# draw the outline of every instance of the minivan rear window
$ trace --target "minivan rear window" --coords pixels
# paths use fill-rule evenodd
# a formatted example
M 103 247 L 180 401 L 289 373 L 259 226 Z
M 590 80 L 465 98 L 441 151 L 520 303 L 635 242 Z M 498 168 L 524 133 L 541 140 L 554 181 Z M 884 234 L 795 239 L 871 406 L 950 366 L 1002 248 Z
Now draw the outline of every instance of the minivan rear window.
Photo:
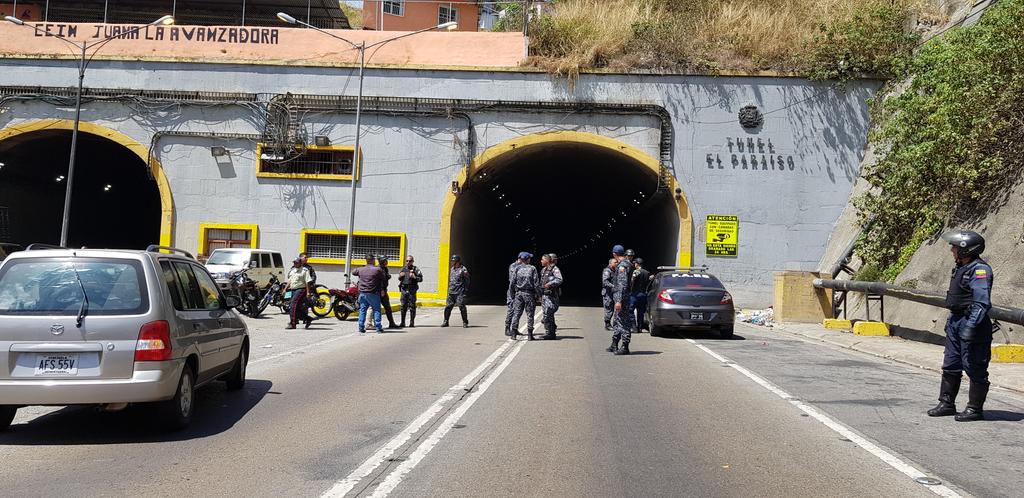
M 211 265 L 218 265 L 241 266 L 249 262 L 249 251 L 215 250 L 209 258 L 206 264 Z
M 77 315 L 83 301 L 83 286 L 89 301 L 88 314 L 93 315 L 124 315 L 145 313 L 149 308 L 143 269 L 137 260 L 96 258 L 33 258 L 10 260 L 0 271 L 0 315 L 24 314 L 29 315 Z

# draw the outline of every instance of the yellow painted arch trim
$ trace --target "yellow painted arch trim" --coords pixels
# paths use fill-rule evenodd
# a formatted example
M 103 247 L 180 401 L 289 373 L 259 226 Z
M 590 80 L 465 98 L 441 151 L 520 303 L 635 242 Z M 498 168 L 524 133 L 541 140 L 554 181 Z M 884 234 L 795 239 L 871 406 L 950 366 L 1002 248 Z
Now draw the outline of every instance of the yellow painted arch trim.
M 154 158 L 150 158 L 148 147 L 128 136 L 115 130 L 93 123 L 82 121 L 79 125 L 80 132 L 105 138 L 123 146 L 135 154 L 150 166 L 152 176 L 156 182 L 161 202 L 161 211 L 159 245 L 173 246 L 174 206 L 170 187 L 162 166 L 159 161 Z M 28 133 L 50 130 L 72 130 L 74 122 L 70 120 L 60 119 L 46 119 L 23 122 L 0 129 L 0 141 Z
M 662 165 L 658 159 L 633 146 L 615 139 L 595 134 L 575 131 L 553 131 L 527 135 L 502 142 L 489 148 L 474 158 L 468 166 L 460 171 L 456 178 L 459 185 L 464 185 L 467 179 L 495 164 L 498 158 L 526 148 L 540 145 L 558 143 L 576 143 L 596 146 L 619 153 L 657 175 L 661 174 Z M 438 292 L 429 294 L 421 293 L 421 297 L 443 299 L 447 294 L 451 248 L 452 218 L 458 196 L 449 190 L 443 202 L 439 242 L 439 271 Z M 677 257 L 679 266 L 688 266 L 692 264 L 693 224 L 692 217 L 686 196 L 683 192 L 676 201 L 679 218 L 679 235 Z M 669 175 L 670 190 L 682 192 L 676 177 Z

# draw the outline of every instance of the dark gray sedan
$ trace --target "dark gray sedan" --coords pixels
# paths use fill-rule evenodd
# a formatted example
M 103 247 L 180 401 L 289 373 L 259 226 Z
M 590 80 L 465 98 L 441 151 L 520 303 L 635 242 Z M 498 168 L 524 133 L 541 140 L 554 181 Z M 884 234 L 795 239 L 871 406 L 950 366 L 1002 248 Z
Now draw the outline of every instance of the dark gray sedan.
M 657 274 L 653 277 L 648 296 L 648 319 L 652 336 L 664 335 L 669 329 L 697 329 L 718 331 L 722 338 L 731 338 L 733 334 L 735 314 L 732 297 L 718 279 L 707 272 L 705 268 L 691 268 L 659 267 Z

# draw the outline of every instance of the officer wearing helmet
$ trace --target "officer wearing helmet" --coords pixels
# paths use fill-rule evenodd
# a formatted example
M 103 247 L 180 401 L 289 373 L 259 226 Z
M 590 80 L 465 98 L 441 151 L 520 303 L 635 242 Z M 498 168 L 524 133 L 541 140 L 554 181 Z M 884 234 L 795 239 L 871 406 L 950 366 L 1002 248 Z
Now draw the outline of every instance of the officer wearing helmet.
M 514 310 L 515 292 L 512 285 L 515 271 L 519 266 L 523 264 L 521 257 L 517 256 L 517 259 L 508 267 L 508 276 L 509 284 L 506 295 L 506 304 L 507 308 L 505 324 L 505 335 L 510 336 L 514 335 L 511 331 L 512 318 Z
M 634 262 L 636 257 L 636 252 L 632 249 L 626 249 L 625 254 L 626 257 L 630 262 Z
M 517 340 L 519 324 L 522 315 L 525 311 L 527 317 L 527 332 L 528 340 L 534 340 L 534 317 L 536 303 L 540 295 L 540 281 L 538 271 L 530 262 L 533 255 L 524 251 L 519 254 L 520 263 L 510 274 L 510 287 L 514 295 L 512 321 L 508 330 L 510 339 Z
M 563 283 L 563 278 L 560 270 L 557 265 L 558 258 L 556 254 L 551 253 L 543 256 L 542 263 L 543 268 L 541 273 L 540 282 L 542 286 L 542 295 L 543 323 L 546 331 L 544 339 L 549 340 L 553 340 L 557 339 L 556 331 L 558 327 L 554 317 L 559 308 L 560 304 L 561 287 Z
M 454 307 L 458 307 L 460 311 L 464 328 L 469 328 L 467 309 L 465 305 L 465 299 L 470 283 L 470 276 L 468 270 L 463 264 L 459 255 L 454 255 L 451 257 L 452 267 L 449 274 L 449 285 L 447 301 L 444 311 L 444 320 L 441 326 L 448 327 L 451 313 Z
M 983 406 L 989 389 L 988 366 L 990 360 L 993 329 L 988 313 L 991 308 L 991 293 L 993 282 L 993 269 L 980 257 L 985 249 L 985 239 L 973 231 L 957 230 L 941 236 L 949 244 L 956 264 L 953 270 L 945 305 L 951 312 L 945 328 L 946 339 L 938 406 L 928 411 L 928 415 L 934 417 L 955 415 L 956 421 L 974 421 L 984 419 Z M 961 384 L 962 372 L 966 372 L 970 382 L 968 402 L 964 411 L 956 413 L 955 400 Z

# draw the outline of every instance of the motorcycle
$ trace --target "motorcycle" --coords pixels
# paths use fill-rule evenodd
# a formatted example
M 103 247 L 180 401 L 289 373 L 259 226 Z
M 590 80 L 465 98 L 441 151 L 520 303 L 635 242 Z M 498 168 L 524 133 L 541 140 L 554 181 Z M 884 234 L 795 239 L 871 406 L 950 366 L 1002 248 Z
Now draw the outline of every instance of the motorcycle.
M 238 310 L 247 315 L 253 317 L 258 316 L 259 311 L 257 311 L 261 298 L 257 283 L 251 278 L 247 274 L 248 269 L 243 269 L 233 272 L 229 275 L 229 279 L 231 291 L 238 297 L 241 303 Z
M 331 305 L 331 309 L 338 320 L 345 321 L 352 313 L 358 313 L 359 308 L 358 304 L 359 294 L 358 287 L 354 285 L 345 290 L 337 289 L 329 289 L 329 293 L 332 299 Z
M 282 313 L 287 313 L 287 303 L 284 298 L 283 294 L 284 284 L 278 280 L 276 276 L 272 275 L 266 292 L 256 307 L 252 316 L 254 318 L 264 311 L 268 306 L 273 305 L 281 309 Z

